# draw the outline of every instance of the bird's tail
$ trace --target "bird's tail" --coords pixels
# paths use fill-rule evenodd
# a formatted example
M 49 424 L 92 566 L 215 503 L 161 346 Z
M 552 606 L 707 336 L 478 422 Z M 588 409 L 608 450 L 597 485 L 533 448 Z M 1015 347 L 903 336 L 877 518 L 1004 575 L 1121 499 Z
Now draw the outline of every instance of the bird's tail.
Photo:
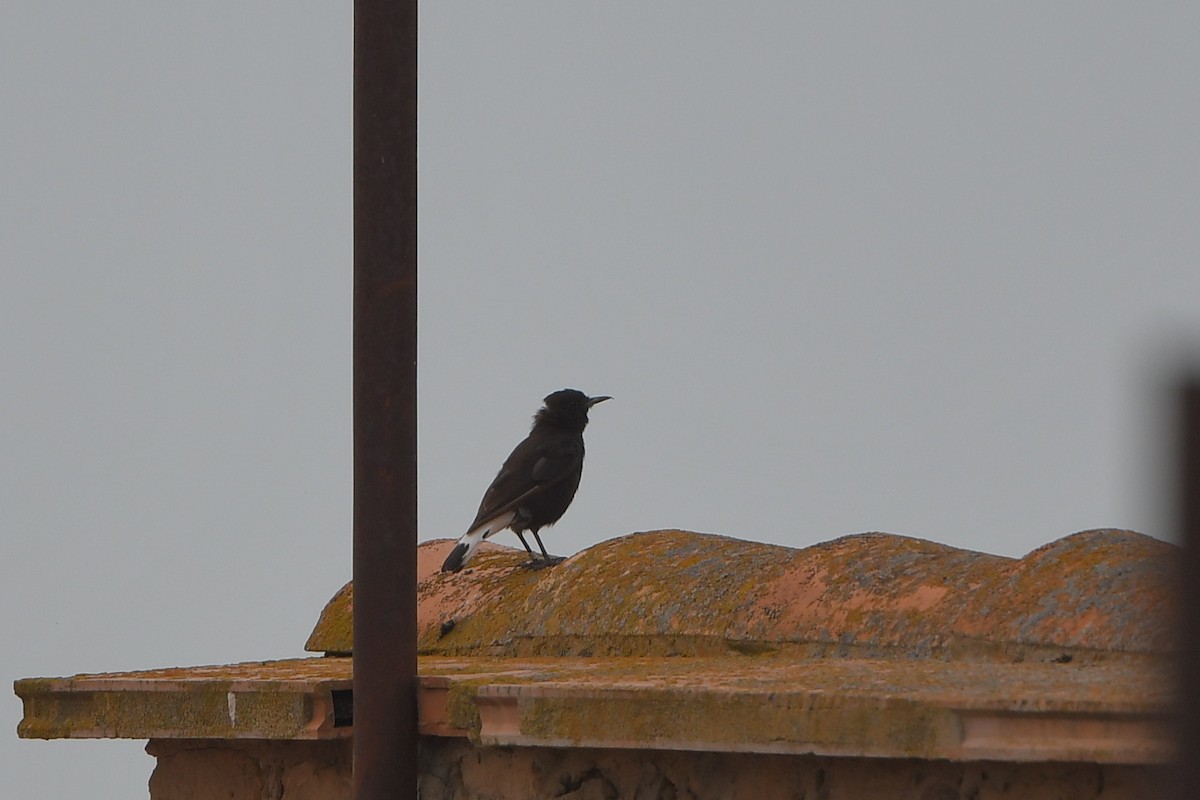
M 457 572 L 466 564 L 482 541 L 494 533 L 503 529 L 511 522 L 513 515 L 512 511 L 488 521 L 476 527 L 462 536 L 444 562 L 442 568 L 442 572 Z

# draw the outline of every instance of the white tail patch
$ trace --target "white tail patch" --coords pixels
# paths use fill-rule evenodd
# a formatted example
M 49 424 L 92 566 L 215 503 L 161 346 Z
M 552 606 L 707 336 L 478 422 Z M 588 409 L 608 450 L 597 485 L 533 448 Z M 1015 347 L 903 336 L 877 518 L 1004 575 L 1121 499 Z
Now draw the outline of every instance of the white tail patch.
M 511 511 L 500 515 L 476 527 L 461 537 L 456 547 L 466 544 L 466 550 L 462 555 L 460 566 L 466 564 L 470 559 L 480 543 L 495 533 L 508 527 L 516 513 Z

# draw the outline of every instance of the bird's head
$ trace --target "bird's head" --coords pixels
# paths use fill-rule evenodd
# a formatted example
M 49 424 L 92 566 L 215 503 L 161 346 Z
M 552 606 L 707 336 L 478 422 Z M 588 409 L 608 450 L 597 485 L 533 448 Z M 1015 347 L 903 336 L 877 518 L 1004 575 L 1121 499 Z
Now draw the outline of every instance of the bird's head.
M 596 404 L 612 398 L 608 396 L 600 396 L 590 397 L 582 392 L 574 389 L 563 389 L 552 393 L 544 398 L 544 405 L 536 414 L 534 420 L 535 426 L 543 421 L 567 427 L 578 427 L 581 431 L 588 421 L 588 411 Z

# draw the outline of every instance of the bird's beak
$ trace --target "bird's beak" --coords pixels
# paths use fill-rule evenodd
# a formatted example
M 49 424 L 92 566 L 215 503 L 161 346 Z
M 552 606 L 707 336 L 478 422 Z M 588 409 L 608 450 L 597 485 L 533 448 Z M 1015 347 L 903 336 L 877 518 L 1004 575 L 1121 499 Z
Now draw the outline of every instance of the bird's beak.
M 598 396 L 589 398 L 588 403 L 589 408 L 601 402 L 612 399 L 612 396 Z

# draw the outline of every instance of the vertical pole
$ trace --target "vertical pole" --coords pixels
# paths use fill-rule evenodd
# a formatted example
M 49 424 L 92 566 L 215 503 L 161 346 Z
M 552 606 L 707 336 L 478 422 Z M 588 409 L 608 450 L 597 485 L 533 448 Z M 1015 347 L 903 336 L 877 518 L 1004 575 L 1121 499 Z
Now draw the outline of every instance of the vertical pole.
M 417 197 L 416 188 L 417 0 L 354 0 L 354 235 L 354 329 L 353 333 L 354 441 L 354 602 L 353 767 L 355 800 L 415 798 L 417 787 L 416 642 L 416 476 Z
M 1183 630 L 1182 643 L 1182 663 L 1179 675 L 1179 695 L 1182 702 L 1179 723 L 1179 798 L 1200 798 L 1200 374 L 1184 374 L 1177 390 L 1178 416 L 1177 462 L 1178 466 L 1177 499 L 1177 522 L 1183 547 L 1180 581 Z

